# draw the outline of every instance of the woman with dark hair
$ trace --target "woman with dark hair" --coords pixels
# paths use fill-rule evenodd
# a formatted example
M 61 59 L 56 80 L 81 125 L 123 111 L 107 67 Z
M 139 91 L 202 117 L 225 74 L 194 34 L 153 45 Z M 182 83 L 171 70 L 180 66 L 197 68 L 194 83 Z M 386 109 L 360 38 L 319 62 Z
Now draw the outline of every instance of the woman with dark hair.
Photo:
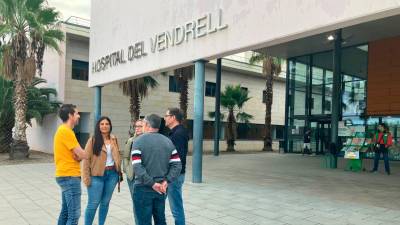
M 121 164 L 119 148 L 117 138 L 111 134 L 112 128 L 111 120 L 107 117 L 101 117 L 96 124 L 94 137 L 89 138 L 85 148 L 85 150 L 89 156 L 87 160 L 83 160 L 83 168 L 82 177 L 83 183 L 87 186 L 88 198 L 88 202 L 85 214 L 85 225 L 89 225 L 93 223 L 97 208 L 99 208 L 99 213 L 98 217 L 99 221 L 98 225 L 103 225 L 105 222 L 109 207 L 109 203 L 111 199 L 114 190 L 119 180 L 119 176 L 121 169 Z
M 391 134 L 388 127 L 385 123 L 380 123 L 378 126 L 378 132 L 375 134 L 373 142 L 375 145 L 375 150 L 374 167 L 372 171 L 370 172 L 377 172 L 379 164 L 380 155 L 383 154 L 383 157 L 385 166 L 385 170 L 388 175 L 390 175 L 390 170 L 388 154 L 389 150 L 388 149 L 393 143 L 392 135 Z

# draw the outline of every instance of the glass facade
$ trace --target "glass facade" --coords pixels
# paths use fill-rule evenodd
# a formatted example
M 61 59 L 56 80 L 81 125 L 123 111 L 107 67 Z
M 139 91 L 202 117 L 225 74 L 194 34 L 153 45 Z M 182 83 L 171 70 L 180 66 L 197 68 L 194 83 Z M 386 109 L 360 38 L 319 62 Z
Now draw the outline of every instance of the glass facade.
M 287 148 L 288 152 L 301 152 L 303 148 L 303 137 L 306 129 L 311 129 L 312 133 L 312 149 L 318 153 L 326 152 L 330 142 L 331 117 L 332 103 L 333 71 L 333 51 L 327 51 L 325 52 L 317 53 L 288 59 L 287 84 L 288 109 L 287 130 Z M 340 120 L 350 120 L 354 123 L 365 123 L 364 114 L 366 103 L 366 87 L 368 59 L 368 45 L 361 45 L 342 49 L 341 72 L 341 101 Z

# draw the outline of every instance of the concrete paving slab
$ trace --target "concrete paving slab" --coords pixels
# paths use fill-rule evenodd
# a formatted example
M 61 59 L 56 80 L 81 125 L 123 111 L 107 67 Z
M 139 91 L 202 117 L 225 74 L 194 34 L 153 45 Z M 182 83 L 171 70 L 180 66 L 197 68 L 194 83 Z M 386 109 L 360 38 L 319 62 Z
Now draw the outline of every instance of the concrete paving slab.
M 324 169 L 320 167 L 321 157 L 303 157 L 298 155 L 261 153 L 259 154 L 230 154 L 217 157 L 206 155 L 203 160 L 203 176 L 204 182 L 200 184 L 191 184 L 191 157 L 188 158 L 188 171 L 184 188 L 184 200 L 188 225 L 217 225 L 230 224 L 257 225 L 270 224 L 276 225 L 285 224 L 307 225 L 324 224 L 400 224 L 400 191 L 400 163 L 391 163 L 393 175 L 347 172 L 342 169 Z M 4 225 L 43 224 L 55 224 L 58 217 L 60 206 L 60 191 L 54 179 L 54 165 L 50 163 L 29 164 L 25 163 L 18 165 L 6 165 L 0 166 L 0 224 Z M 115 192 L 111 201 L 110 209 L 106 224 L 133 224 L 132 204 L 126 184 L 122 184 L 120 193 Z M 87 201 L 87 193 L 86 188 L 82 186 L 82 215 L 79 223 L 83 225 L 83 216 Z M 166 210 L 168 224 L 173 224 L 173 220 L 167 203 Z

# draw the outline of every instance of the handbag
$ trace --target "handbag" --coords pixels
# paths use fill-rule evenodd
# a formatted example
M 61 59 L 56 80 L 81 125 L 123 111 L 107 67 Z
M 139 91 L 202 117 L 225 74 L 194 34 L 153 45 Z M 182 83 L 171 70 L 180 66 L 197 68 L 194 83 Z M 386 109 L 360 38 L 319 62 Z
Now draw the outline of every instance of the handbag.
M 118 187 L 117 185 L 118 189 L 118 194 L 120 191 L 120 184 L 123 180 L 123 174 L 120 172 L 118 172 L 118 177 L 119 175 L 118 182 Z

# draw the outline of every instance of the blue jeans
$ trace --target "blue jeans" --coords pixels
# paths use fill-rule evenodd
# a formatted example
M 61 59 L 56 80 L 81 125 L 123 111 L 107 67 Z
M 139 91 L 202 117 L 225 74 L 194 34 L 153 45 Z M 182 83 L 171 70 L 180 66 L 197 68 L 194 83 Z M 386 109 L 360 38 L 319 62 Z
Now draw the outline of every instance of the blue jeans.
M 375 153 L 374 164 L 374 166 L 373 171 L 377 171 L 378 169 L 381 152 L 383 155 L 384 163 L 385 167 L 385 171 L 388 173 L 390 173 L 389 159 L 388 154 L 388 149 L 381 146 Z
M 80 177 L 56 177 L 56 183 L 60 186 L 62 193 L 62 205 L 61 210 L 58 221 L 58 225 L 77 225 L 78 223 L 81 211 L 81 181 Z
M 135 213 L 137 217 L 138 221 L 138 225 L 152 225 L 152 215 L 153 217 L 155 225 L 166 225 L 165 210 L 165 206 L 166 194 L 160 194 L 154 191 L 151 187 L 140 185 L 135 185 L 134 196 Z
M 185 180 L 185 174 L 181 174 L 176 180 L 168 185 L 168 189 L 167 191 L 170 208 L 175 221 L 175 225 L 185 225 L 185 216 L 183 203 L 182 194 L 182 187 Z
M 133 215 L 135 223 L 137 225 L 138 223 L 137 217 L 135 212 L 134 199 L 134 180 L 130 180 L 127 178 L 126 177 L 128 187 L 129 187 L 131 197 L 132 201 Z
M 118 182 L 119 176 L 116 170 L 105 170 L 104 175 L 102 176 L 91 176 L 91 183 L 88 189 L 88 202 L 87 207 L 85 213 L 85 225 L 92 224 L 96 213 L 97 208 L 99 207 L 99 215 L 98 217 L 99 221 L 98 225 L 103 225 L 105 222 L 109 207 L 109 203 L 112 197 L 113 192 Z

